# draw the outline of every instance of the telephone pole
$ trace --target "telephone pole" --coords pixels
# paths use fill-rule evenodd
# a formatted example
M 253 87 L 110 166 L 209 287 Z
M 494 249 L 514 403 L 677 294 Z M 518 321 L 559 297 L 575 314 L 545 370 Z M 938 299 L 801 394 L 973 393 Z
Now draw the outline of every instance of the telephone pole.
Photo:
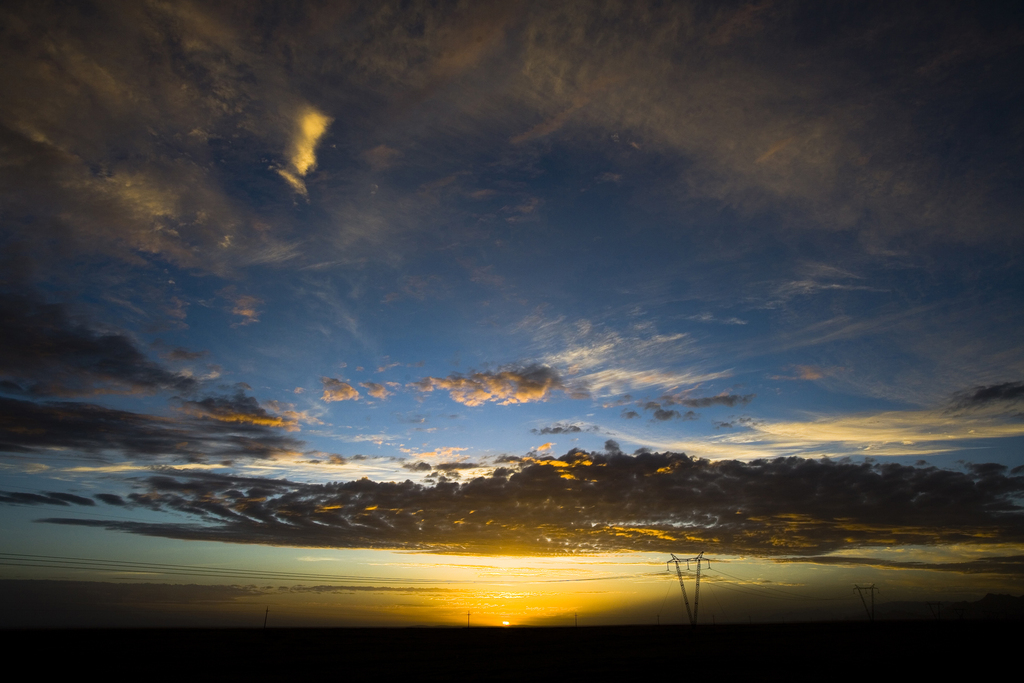
M 865 610 L 870 622 L 873 623 L 874 619 L 874 593 L 880 590 L 875 587 L 874 583 L 869 586 L 862 587 L 856 584 L 853 590 L 857 591 L 864 606 Z M 864 591 L 870 591 L 871 600 L 870 611 L 868 605 L 863 596 Z

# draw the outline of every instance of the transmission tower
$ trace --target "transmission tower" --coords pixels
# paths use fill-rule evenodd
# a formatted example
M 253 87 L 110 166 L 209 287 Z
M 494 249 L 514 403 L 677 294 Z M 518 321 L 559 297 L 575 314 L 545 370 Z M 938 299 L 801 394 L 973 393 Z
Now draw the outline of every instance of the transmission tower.
M 696 556 L 691 558 L 679 558 L 671 553 L 671 559 L 666 562 L 667 570 L 671 571 L 668 565 L 674 563 L 688 617 L 692 626 L 695 627 L 697 623 L 699 598 L 700 579 L 702 562 L 706 562 L 709 569 L 710 567 L 710 561 L 703 557 L 703 551 Z M 684 580 L 680 564 L 686 562 L 688 572 L 690 562 L 696 562 L 696 580 L 693 610 L 691 611 L 684 583 Z
M 875 587 L 874 583 L 869 586 L 862 587 L 856 584 L 853 590 L 857 591 L 863 604 L 870 622 L 874 622 L 874 593 L 880 590 Z M 863 591 L 869 591 L 871 595 L 871 605 L 869 610 L 868 605 L 863 596 Z

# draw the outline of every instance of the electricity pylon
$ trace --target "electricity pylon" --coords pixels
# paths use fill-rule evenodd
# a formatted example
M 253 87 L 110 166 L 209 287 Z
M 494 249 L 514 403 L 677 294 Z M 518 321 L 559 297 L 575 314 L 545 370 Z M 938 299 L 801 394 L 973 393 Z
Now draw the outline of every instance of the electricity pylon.
M 854 590 L 857 591 L 863 604 L 870 622 L 874 622 L 874 593 L 880 590 L 875 587 L 874 583 L 869 586 L 863 587 L 855 585 Z M 863 591 L 870 591 L 871 595 L 871 606 L 869 612 L 868 605 L 863 596 Z
M 700 578 L 702 562 L 707 562 L 708 569 L 710 566 L 710 561 L 704 558 L 703 551 L 696 556 L 691 558 L 679 558 L 671 553 L 671 559 L 666 562 L 667 567 L 667 571 L 671 571 L 668 565 L 674 563 L 679 582 L 682 592 L 684 602 L 691 625 L 695 627 L 697 623 L 698 613 L 699 596 Z M 696 580 L 694 602 L 693 610 L 691 611 L 680 566 L 682 562 L 686 563 L 689 572 L 689 562 L 696 562 Z

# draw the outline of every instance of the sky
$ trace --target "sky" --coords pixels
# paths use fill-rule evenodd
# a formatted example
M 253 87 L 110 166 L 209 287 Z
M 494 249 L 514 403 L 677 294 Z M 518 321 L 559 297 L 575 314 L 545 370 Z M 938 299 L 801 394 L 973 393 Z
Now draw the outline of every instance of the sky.
M 685 622 L 678 581 L 665 561 L 705 554 L 700 622 L 862 618 L 855 585 L 876 584 L 879 601 L 950 601 L 1024 592 L 1024 87 L 1024 13 L 1019 3 L 731 2 L 166 2 L 6 2 L 0 21 L 0 593 L 17 602 L 4 625 L 259 625 L 269 614 L 277 625 L 545 625 Z M 697 563 L 681 565 L 692 601 Z

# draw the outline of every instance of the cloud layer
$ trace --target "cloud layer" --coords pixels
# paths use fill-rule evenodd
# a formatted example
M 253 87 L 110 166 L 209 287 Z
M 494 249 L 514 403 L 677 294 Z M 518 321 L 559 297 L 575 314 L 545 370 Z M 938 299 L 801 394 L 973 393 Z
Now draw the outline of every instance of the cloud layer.
M 460 483 L 443 480 L 434 485 L 364 480 L 318 485 L 186 471 L 171 471 L 139 481 L 141 491 L 128 497 L 132 504 L 191 516 L 195 521 L 158 523 L 112 520 L 49 518 L 51 523 L 83 525 L 171 538 L 265 544 L 349 548 L 392 548 L 491 554 L 543 554 L 630 551 L 674 552 L 686 547 L 760 556 L 810 555 L 860 547 L 965 543 L 980 545 L 1024 542 L 1024 515 L 1018 501 L 1024 492 L 1024 477 L 999 465 L 971 465 L 961 471 L 888 464 L 837 462 L 791 458 L 745 463 L 733 461 L 710 462 L 672 453 L 625 455 L 613 448 L 604 454 L 572 451 L 559 458 L 509 458 L 509 466 Z

